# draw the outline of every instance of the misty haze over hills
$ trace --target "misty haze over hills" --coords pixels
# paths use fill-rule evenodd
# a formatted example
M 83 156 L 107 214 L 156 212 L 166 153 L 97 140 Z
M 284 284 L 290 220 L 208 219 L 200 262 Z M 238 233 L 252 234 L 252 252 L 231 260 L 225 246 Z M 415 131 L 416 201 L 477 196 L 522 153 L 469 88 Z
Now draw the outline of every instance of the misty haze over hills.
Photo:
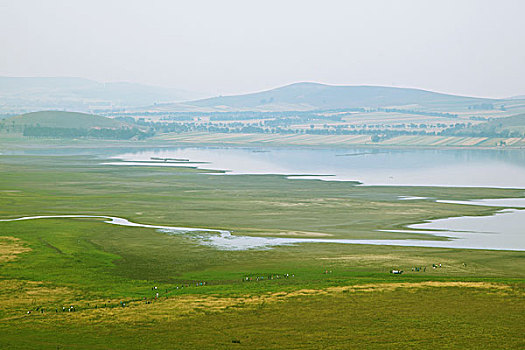
M 301 111 L 364 108 L 399 108 L 432 111 L 464 110 L 473 105 L 486 104 L 507 105 L 524 105 L 522 97 L 517 97 L 506 99 L 492 99 L 453 95 L 412 88 L 404 88 L 377 86 L 352 86 L 332 85 L 310 82 L 299 82 L 269 90 L 245 94 L 213 97 L 202 99 L 205 95 L 197 92 L 124 82 L 103 83 L 83 78 L 65 77 L 51 77 L 47 78 L 33 77 L 22 78 L 12 77 L 0 77 L 0 114 L 16 114 L 44 110 L 63 110 L 80 112 L 101 113 L 116 111 L 145 112 L 192 112 L 281 111 Z
M 60 109 L 83 112 L 142 106 L 156 103 L 180 101 L 204 97 L 205 95 L 178 89 L 153 86 L 134 83 L 122 82 L 101 83 L 90 79 L 70 77 L 0 77 L 0 113 L 16 113 L 52 109 Z

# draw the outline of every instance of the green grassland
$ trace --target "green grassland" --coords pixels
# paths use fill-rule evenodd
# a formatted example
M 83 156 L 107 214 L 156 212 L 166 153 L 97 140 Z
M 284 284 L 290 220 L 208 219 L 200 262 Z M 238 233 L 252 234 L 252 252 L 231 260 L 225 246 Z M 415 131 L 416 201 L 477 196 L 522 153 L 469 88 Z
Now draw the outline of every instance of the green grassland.
M 524 252 L 327 244 L 306 244 L 262 250 L 224 251 L 198 244 L 189 235 L 170 235 L 150 229 L 110 225 L 99 219 L 75 218 L 0 222 L 0 348 L 86 349 L 129 348 L 221 349 L 240 348 L 260 349 L 427 348 L 524 348 L 525 276 Z M 430 219 L 463 215 L 487 215 L 497 208 L 437 203 L 431 200 L 399 201 L 397 196 L 420 196 L 443 199 L 523 197 L 524 190 L 515 189 L 405 187 L 363 187 L 349 182 L 298 181 L 272 175 L 220 176 L 190 168 L 101 165 L 102 160 L 91 156 L 27 156 L 1 155 L 0 160 L 0 219 L 31 215 L 78 214 L 120 216 L 138 223 L 233 230 L 233 234 L 305 237 L 318 233 L 337 238 L 429 238 L 423 235 L 378 232 L 377 229 L 393 229 Z M 398 276 L 388 273 L 393 267 L 407 272 Z M 62 312 L 62 307 L 75 306 L 76 312 Z M 427 266 L 424 272 L 411 271 L 414 266 Z M 442 264 L 442 268 L 432 269 L 432 264 Z

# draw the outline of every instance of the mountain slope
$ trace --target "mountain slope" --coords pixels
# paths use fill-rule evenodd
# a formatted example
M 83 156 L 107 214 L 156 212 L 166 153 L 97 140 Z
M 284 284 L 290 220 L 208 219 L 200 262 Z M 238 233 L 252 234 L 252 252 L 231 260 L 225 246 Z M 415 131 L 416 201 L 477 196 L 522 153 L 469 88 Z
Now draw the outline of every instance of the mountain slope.
M 362 107 L 397 107 L 406 106 L 415 107 L 442 108 L 464 106 L 486 102 L 493 102 L 498 100 L 484 99 L 444 94 L 416 89 L 373 86 L 333 86 L 315 83 L 297 83 L 271 90 L 243 95 L 217 97 L 177 104 L 169 104 L 158 106 L 152 109 L 165 110 L 245 110 L 303 110 L 357 108 Z

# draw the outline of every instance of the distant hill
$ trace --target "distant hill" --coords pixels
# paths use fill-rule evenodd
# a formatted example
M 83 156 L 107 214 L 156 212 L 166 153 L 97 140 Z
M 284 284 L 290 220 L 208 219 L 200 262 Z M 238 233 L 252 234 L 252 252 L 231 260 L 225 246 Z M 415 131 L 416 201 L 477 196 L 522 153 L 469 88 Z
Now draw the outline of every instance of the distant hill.
M 445 94 L 416 89 L 373 86 L 334 86 L 315 83 L 297 83 L 266 91 L 242 95 L 216 97 L 183 103 L 165 104 L 151 107 L 150 110 L 167 111 L 245 111 L 249 110 L 268 111 L 303 110 L 328 109 L 344 109 L 364 107 L 376 108 L 381 107 L 398 107 L 415 108 L 454 109 L 474 104 L 487 103 L 492 103 L 499 100 L 468 97 Z
M 161 103 L 181 101 L 204 97 L 204 95 L 187 91 L 125 82 L 103 83 L 87 79 L 68 77 L 0 77 L 0 113 L 17 113 L 48 109 L 62 109 L 87 112 L 102 110 L 134 107 Z
M 103 128 L 119 128 L 128 127 L 128 125 L 120 121 L 101 116 L 89 114 L 73 112 L 55 111 L 43 111 L 24 114 L 2 120 L 0 123 L 7 125 L 14 126 L 19 128 L 27 126 L 35 126 L 57 128 L 76 128 L 80 129 Z

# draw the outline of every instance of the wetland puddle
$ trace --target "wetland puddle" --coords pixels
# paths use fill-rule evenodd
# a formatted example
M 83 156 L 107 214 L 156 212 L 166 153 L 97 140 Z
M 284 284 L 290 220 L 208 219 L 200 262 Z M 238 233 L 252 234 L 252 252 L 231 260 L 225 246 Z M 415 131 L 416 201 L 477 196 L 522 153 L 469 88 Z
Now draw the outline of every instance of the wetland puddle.
M 383 239 L 371 240 L 316 238 L 260 237 L 234 235 L 230 231 L 222 230 L 152 225 L 135 223 L 123 218 L 110 216 L 76 215 L 33 216 L 0 220 L 0 222 L 53 218 L 93 218 L 104 219 L 105 223 L 124 226 L 139 227 L 154 229 L 167 234 L 178 234 L 186 236 L 200 244 L 224 250 L 266 249 L 277 246 L 311 243 L 352 244 L 452 248 L 525 251 L 525 231 L 520 223 L 525 222 L 525 210 L 515 208 L 525 208 L 525 199 L 496 199 L 492 200 L 466 201 L 445 201 L 449 203 L 464 205 L 479 205 L 507 207 L 490 216 L 457 217 L 434 220 L 424 223 L 409 225 L 406 230 L 383 230 L 387 232 L 418 233 L 441 237 L 448 237 L 445 241 L 408 239 L 404 240 L 387 240 Z

